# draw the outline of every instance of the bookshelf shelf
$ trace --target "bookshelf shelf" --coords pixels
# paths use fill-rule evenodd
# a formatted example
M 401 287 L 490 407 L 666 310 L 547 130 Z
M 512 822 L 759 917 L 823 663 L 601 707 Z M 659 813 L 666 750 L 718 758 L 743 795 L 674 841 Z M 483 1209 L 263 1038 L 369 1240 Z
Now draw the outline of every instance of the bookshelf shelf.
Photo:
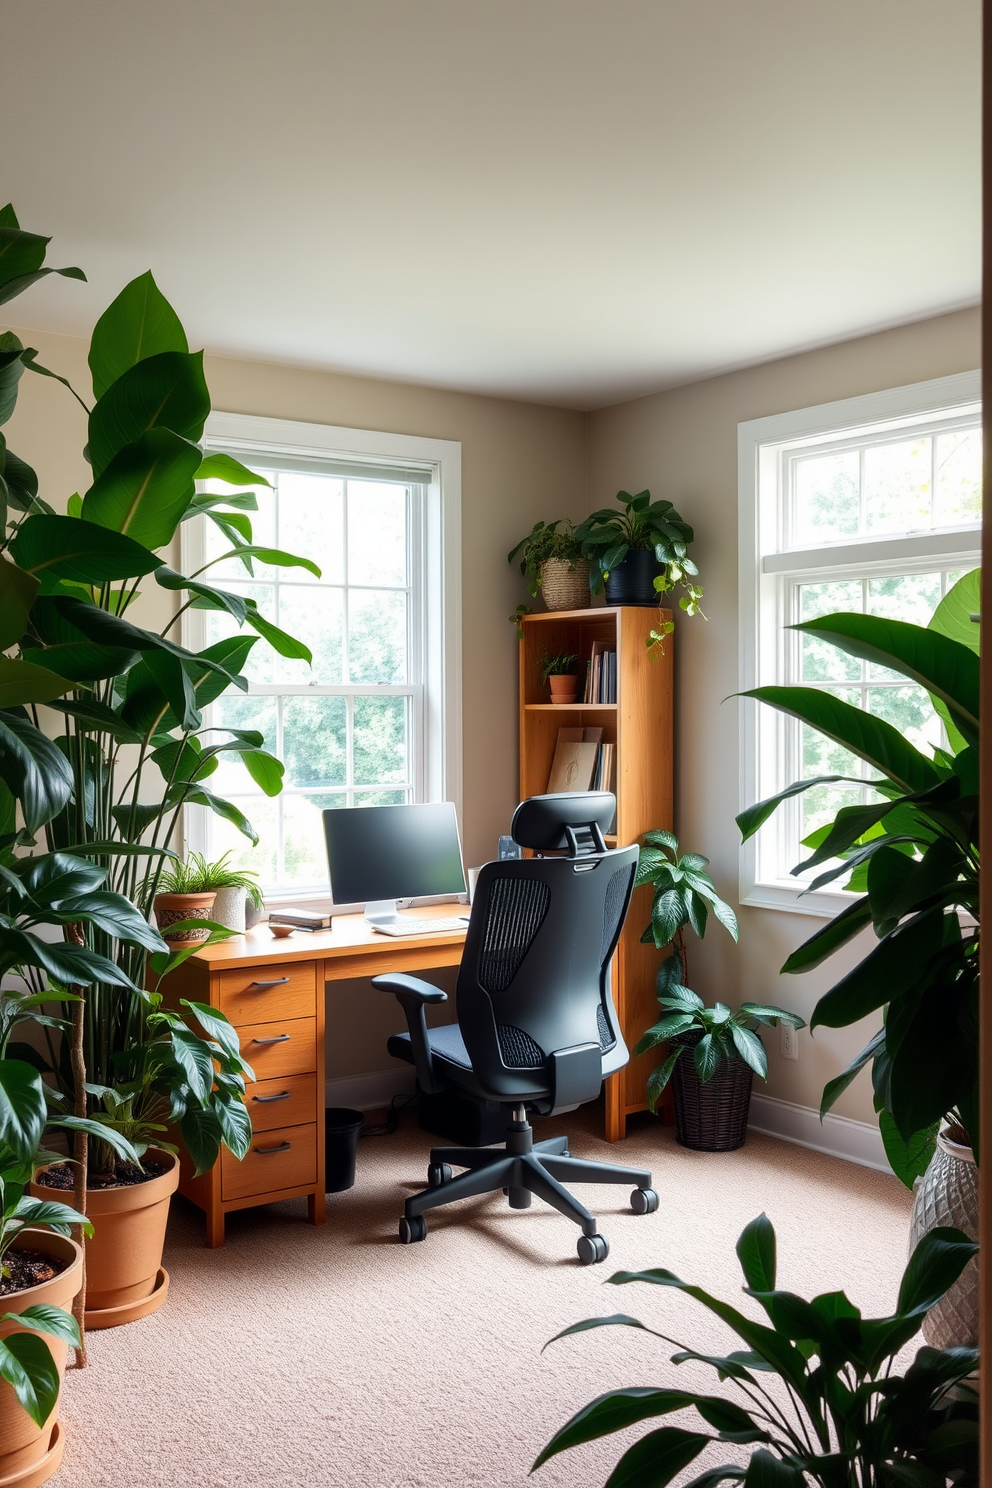
M 673 636 L 667 637 L 663 654 L 648 654 L 647 640 L 660 619 L 657 608 L 626 606 L 535 614 L 523 617 L 520 647 L 520 799 L 546 792 L 560 727 L 591 725 L 602 729 L 602 742 L 614 745 L 617 805 L 617 836 L 606 836 L 608 845 L 637 843 L 646 830 L 673 826 Z M 636 890 L 613 965 L 613 994 L 625 1041 L 630 1049 L 658 1015 L 654 984 L 660 957 L 653 946 L 640 945 L 640 935 L 650 919 L 651 886 Z M 616 703 L 551 704 L 539 670 L 543 654 L 576 654 L 581 688 L 594 643 L 616 652 Z M 627 1116 L 647 1108 L 646 1081 L 656 1059 L 652 1053 L 630 1061 L 624 1070 L 606 1082 L 606 1136 L 611 1141 L 624 1136 Z

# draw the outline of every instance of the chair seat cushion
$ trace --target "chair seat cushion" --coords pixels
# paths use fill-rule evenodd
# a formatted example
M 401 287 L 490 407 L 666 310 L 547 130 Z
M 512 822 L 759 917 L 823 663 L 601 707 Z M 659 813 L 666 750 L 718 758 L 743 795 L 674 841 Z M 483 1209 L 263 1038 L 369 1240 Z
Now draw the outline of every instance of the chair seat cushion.
M 428 1029 L 428 1039 L 434 1059 L 454 1066 L 462 1072 L 471 1072 L 472 1066 L 458 1024 L 449 1024 Z M 402 1032 L 391 1036 L 387 1043 L 387 1052 L 411 1064 L 415 1062 L 409 1032 Z

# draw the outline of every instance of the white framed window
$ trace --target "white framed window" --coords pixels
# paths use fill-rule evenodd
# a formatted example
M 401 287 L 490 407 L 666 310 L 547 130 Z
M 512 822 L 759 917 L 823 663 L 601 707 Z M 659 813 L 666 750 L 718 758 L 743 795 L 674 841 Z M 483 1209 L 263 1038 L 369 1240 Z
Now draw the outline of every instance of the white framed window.
M 767 685 L 816 686 L 885 718 L 921 748 L 941 743 L 940 724 L 924 691 L 885 669 L 870 666 L 786 627 L 799 621 L 838 611 L 862 611 L 925 625 L 949 585 L 980 562 L 982 441 L 980 374 L 975 371 L 739 424 L 740 690 Z M 872 798 L 868 787 L 855 783 L 815 788 L 783 804 L 741 852 L 741 903 L 831 916 L 851 898 L 843 889 L 808 892 L 790 870 L 808 854 L 801 842 L 842 806 Z M 808 727 L 748 698 L 741 701 L 741 806 L 770 797 L 794 781 L 833 773 L 869 779 L 868 767 Z
M 262 639 L 254 646 L 244 670 L 249 691 L 230 690 L 204 714 L 207 727 L 257 729 L 285 767 L 283 791 L 266 797 L 233 755 L 203 784 L 239 808 L 260 835 L 256 848 L 230 823 L 200 805 L 187 808 L 186 843 L 213 858 L 230 849 L 234 863 L 258 871 L 267 900 L 328 897 L 327 867 L 320 810 L 329 807 L 451 800 L 461 815 L 461 637 L 460 446 L 457 442 L 215 412 L 207 421 L 204 450 L 232 454 L 272 483 L 254 488 L 259 511 L 250 513 L 253 544 L 304 556 L 320 567 L 320 579 L 306 569 L 252 561 L 253 573 L 236 557 L 210 567 L 203 578 L 212 586 L 256 600 L 264 618 L 312 649 L 313 663 L 281 655 Z M 183 526 L 183 572 L 192 574 L 233 547 L 214 522 L 200 515 Z M 224 612 L 191 608 L 183 616 L 184 644 L 197 651 L 238 629 Z

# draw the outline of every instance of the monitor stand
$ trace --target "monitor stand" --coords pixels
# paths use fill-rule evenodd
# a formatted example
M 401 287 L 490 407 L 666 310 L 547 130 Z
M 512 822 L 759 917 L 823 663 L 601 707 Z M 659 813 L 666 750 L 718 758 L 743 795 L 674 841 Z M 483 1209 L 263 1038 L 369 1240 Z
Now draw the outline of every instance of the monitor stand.
M 365 920 L 370 926 L 377 927 L 402 923 L 402 918 L 397 911 L 397 903 L 396 899 L 377 901 L 369 901 L 366 905 L 364 913 Z

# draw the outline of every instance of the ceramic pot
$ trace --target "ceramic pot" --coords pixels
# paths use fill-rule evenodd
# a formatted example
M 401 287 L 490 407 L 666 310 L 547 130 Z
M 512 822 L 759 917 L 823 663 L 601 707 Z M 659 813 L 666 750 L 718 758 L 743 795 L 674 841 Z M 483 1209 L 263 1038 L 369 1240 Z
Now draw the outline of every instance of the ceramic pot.
M 172 945 L 178 946 L 199 943 L 209 938 L 210 929 L 189 929 L 170 934 L 168 927 L 184 920 L 195 918 L 210 918 L 216 894 L 213 890 L 208 892 L 180 894 L 164 893 L 155 895 L 154 906 L 157 925 L 165 940 Z
M 553 704 L 574 704 L 577 694 L 577 677 L 573 675 L 552 675 L 548 678 L 551 694 L 551 700 Z
M 95 1232 L 86 1242 L 86 1302 L 85 1321 L 87 1329 L 112 1327 L 149 1315 L 160 1307 L 167 1297 L 169 1278 L 161 1263 L 171 1196 L 178 1186 L 180 1173 L 178 1157 L 160 1150 L 150 1148 L 147 1157 L 166 1166 L 166 1172 L 144 1183 L 87 1191 L 86 1210 Z M 55 1191 L 38 1181 L 45 1171 L 41 1168 L 31 1186 L 31 1194 L 40 1198 L 50 1198 Z
M 656 606 L 659 602 L 659 596 L 653 585 L 653 580 L 661 571 L 653 549 L 637 550 L 632 549 L 615 569 L 611 571 L 605 583 L 606 599 L 609 605 Z
M 246 931 L 254 928 L 262 919 L 265 913 L 264 905 L 260 905 L 251 900 L 246 898 L 245 915 L 245 927 Z
M 971 1147 L 954 1141 L 945 1131 L 938 1135 L 936 1151 L 924 1175 L 917 1181 L 911 1219 L 909 1249 L 910 1254 L 926 1233 L 939 1226 L 950 1226 L 959 1229 L 973 1239 L 978 1239 L 978 1172 Z M 923 1320 L 922 1331 L 927 1343 L 938 1349 L 977 1345 L 979 1322 L 979 1278 L 977 1258 L 973 1258 L 957 1281 Z
M 34 1488 L 47 1481 L 57 1469 L 61 1461 L 64 1439 L 57 1420 L 58 1402 L 48 1420 L 39 1429 L 20 1405 L 11 1386 L 0 1380 L 0 1485 L 19 1488 Z M 69 1262 L 67 1268 L 49 1281 L 0 1298 L 0 1313 L 18 1313 L 38 1304 L 58 1306 L 69 1312 L 82 1284 L 83 1249 L 72 1240 L 45 1230 L 28 1229 L 17 1234 L 12 1249 L 38 1250 Z M 51 1352 L 61 1379 L 66 1365 L 68 1346 L 65 1342 L 45 1336 L 45 1342 Z M 13 1322 L 0 1324 L 0 1339 L 26 1330 Z
M 246 932 L 246 905 L 247 893 L 245 887 L 226 887 L 217 890 L 210 916 L 217 923 L 240 934 Z
M 745 1142 L 753 1075 L 750 1067 L 738 1058 L 721 1062 L 713 1076 L 705 1083 L 699 1079 L 691 1052 L 702 1036 L 701 1032 L 693 1031 L 670 1040 L 670 1048 L 682 1044 L 684 1051 L 675 1064 L 671 1076 L 677 1140 L 680 1145 L 699 1151 L 730 1151 L 741 1147 Z
M 547 559 L 540 569 L 540 580 L 542 597 L 547 610 L 552 611 L 588 608 L 590 604 L 589 563 L 583 559 L 576 559 L 573 567 L 565 559 Z

